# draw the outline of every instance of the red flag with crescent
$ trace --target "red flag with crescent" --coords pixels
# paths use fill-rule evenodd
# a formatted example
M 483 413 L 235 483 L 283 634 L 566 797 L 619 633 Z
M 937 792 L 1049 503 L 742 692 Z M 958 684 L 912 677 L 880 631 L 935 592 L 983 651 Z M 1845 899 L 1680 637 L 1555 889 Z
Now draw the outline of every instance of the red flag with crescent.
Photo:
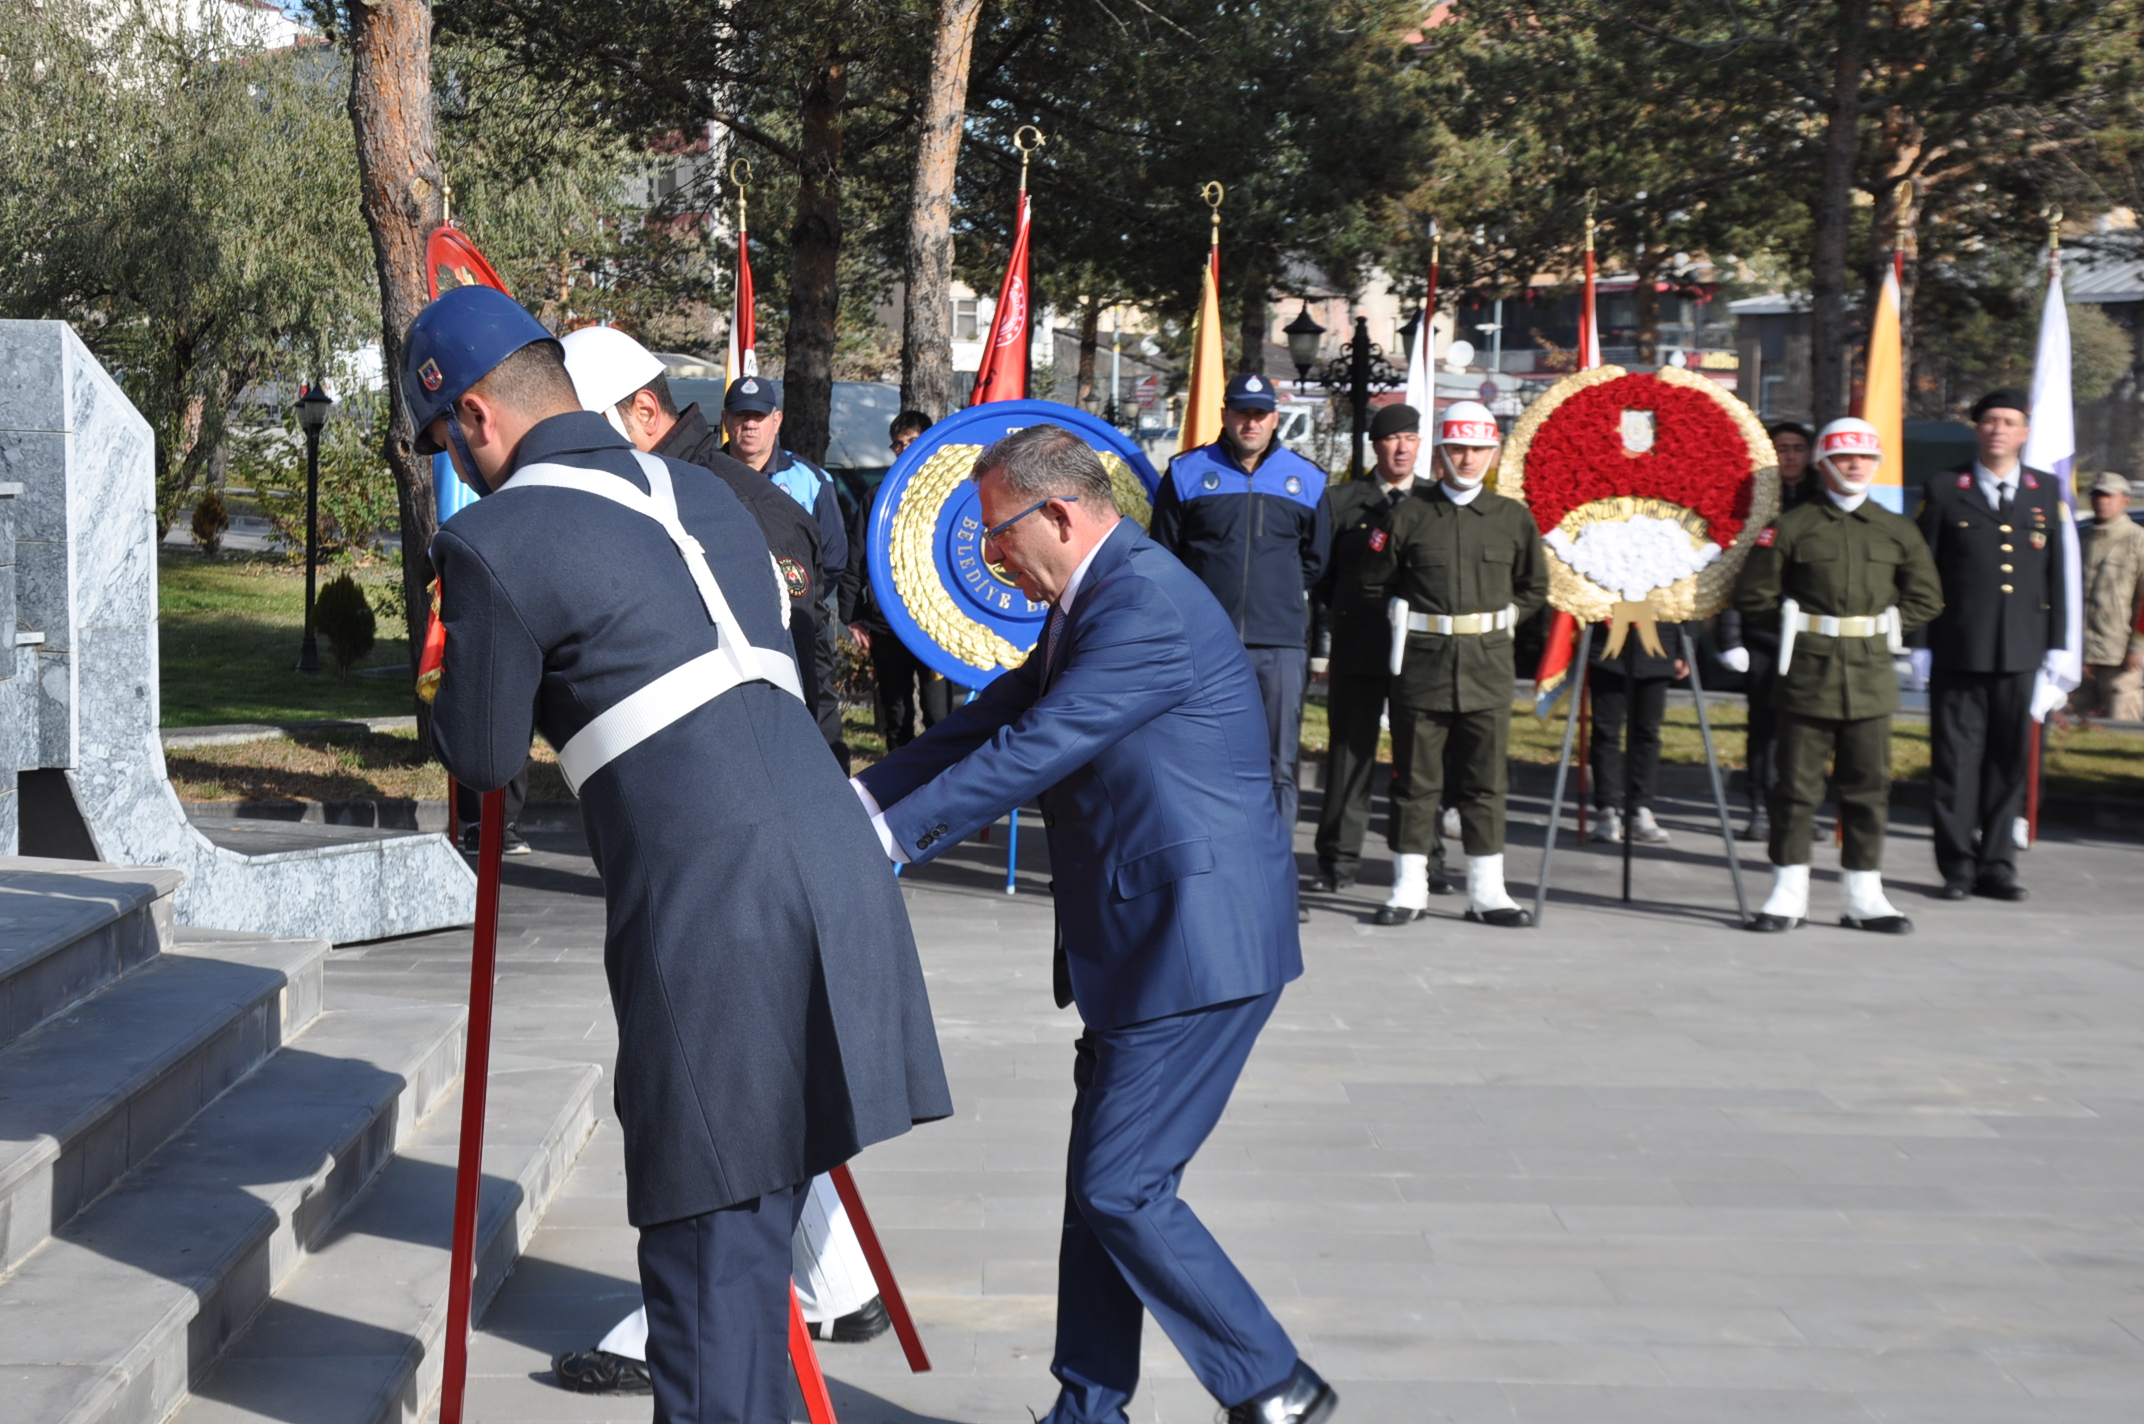
M 993 317 L 990 338 L 982 357 L 970 404 L 976 405 L 999 400 L 1026 399 L 1028 392 L 1028 357 L 1031 299 L 1029 260 L 1030 199 L 1023 190 L 1012 250 Z

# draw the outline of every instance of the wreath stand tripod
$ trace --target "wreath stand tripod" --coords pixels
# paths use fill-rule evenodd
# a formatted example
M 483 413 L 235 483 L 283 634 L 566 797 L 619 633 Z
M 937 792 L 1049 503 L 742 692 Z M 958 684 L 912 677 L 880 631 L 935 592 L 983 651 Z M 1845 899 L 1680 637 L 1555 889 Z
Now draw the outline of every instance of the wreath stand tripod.
M 1750 919 L 1733 829 L 1730 822 L 1721 773 L 1703 691 L 1694 641 L 1686 629 L 1680 631 L 1682 656 L 1687 665 L 1722 840 L 1736 898 L 1739 921 L 1746 925 Z M 1560 827 L 1566 783 L 1585 683 L 1570 691 L 1533 907 L 1534 925 L 1542 923 L 1554 852 Z M 1622 813 L 1622 901 L 1632 901 L 1633 819 L 1632 759 L 1626 749 Z M 1581 680 L 1590 674 L 1590 648 L 1596 626 L 1590 622 L 1583 626 L 1574 665 Z M 1626 696 L 1624 741 L 1627 748 L 1635 700 Z M 1632 679 L 1626 662 L 1624 678 L 1628 689 Z M 1583 834 L 1583 806 L 1579 809 L 1579 834 Z

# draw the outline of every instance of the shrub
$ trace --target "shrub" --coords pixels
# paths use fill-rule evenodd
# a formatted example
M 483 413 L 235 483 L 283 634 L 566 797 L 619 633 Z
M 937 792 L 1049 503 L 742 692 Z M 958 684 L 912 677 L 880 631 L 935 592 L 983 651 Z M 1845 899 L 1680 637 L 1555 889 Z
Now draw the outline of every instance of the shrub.
M 191 522 L 191 534 L 206 556 L 214 557 L 218 554 L 222 540 L 229 527 L 230 521 L 221 493 L 211 488 L 196 505 Z
M 319 591 L 315 608 L 316 633 L 330 643 L 340 680 L 346 682 L 350 669 L 373 649 L 376 631 L 376 617 L 364 590 L 347 572 L 330 581 Z

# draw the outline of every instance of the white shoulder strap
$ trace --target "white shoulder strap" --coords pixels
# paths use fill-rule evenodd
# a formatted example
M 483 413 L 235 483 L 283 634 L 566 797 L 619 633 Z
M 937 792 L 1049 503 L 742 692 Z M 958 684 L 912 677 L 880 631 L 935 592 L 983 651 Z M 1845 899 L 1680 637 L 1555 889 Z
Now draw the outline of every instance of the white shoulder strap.
M 646 494 L 621 477 L 602 471 L 546 463 L 522 467 L 497 493 L 529 488 L 566 489 L 603 498 L 639 513 L 660 525 L 683 557 L 708 616 L 718 629 L 718 648 L 660 676 L 593 719 L 559 751 L 561 769 L 576 792 L 587 779 L 616 756 L 741 683 L 763 680 L 803 700 L 801 683 L 794 660 L 788 653 L 757 647 L 745 635 L 707 561 L 704 548 L 681 524 L 669 471 L 661 460 L 636 450 L 635 457 L 651 486 Z M 788 601 L 776 568 L 774 572 L 785 627 Z

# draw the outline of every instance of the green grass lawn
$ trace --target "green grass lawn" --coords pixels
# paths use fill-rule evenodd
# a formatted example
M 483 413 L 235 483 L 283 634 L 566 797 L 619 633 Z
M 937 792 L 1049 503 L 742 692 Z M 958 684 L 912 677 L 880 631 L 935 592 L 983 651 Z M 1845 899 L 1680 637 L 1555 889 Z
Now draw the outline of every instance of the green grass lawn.
M 284 561 L 229 554 L 210 560 L 191 550 L 162 550 L 159 557 L 162 723 L 170 727 L 244 722 L 277 722 L 403 715 L 412 711 L 404 625 L 382 618 L 375 647 L 362 666 L 390 669 L 391 676 L 362 676 L 355 670 L 346 682 L 337 682 L 329 649 L 322 645 L 323 672 L 311 675 L 295 672 L 303 633 L 304 579 L 302 567 Z M 355 572 L 361 583 L 378 584 L 398 579 L 398 570 L 384 565 Z

